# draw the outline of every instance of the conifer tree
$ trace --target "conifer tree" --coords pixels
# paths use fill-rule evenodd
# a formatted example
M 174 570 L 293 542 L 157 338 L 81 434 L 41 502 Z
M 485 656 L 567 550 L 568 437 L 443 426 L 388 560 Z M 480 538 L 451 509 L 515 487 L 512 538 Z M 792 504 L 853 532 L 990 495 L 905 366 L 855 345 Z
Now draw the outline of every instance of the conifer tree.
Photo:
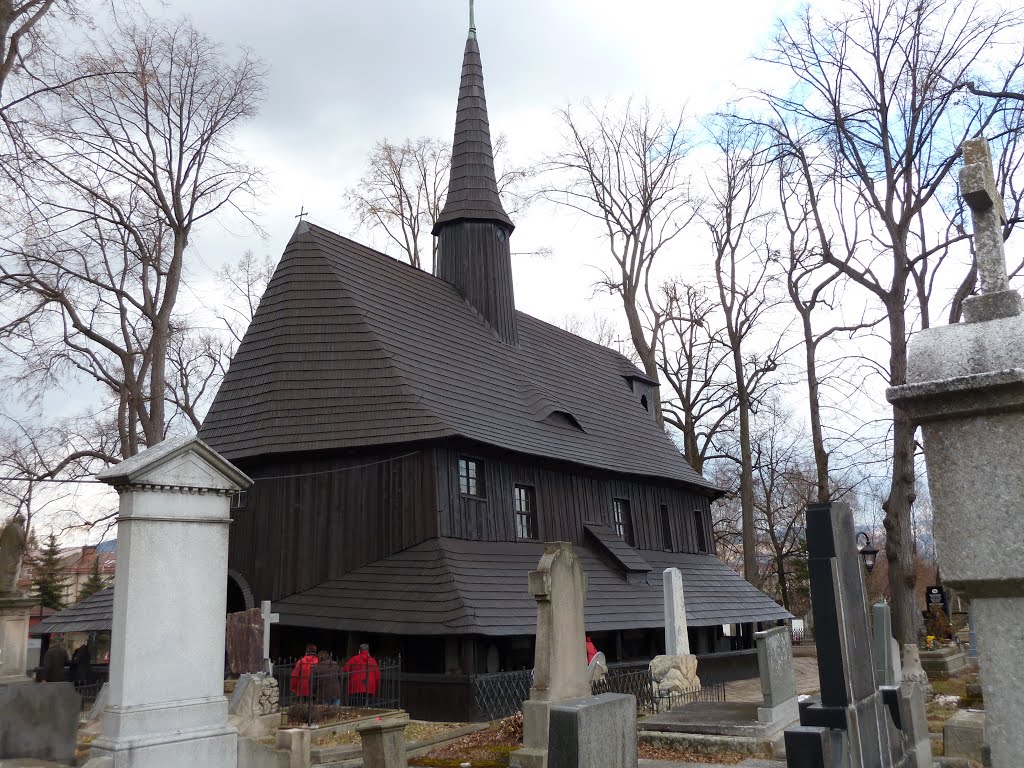
M 94 557 L 91 571 L 87 579 L 82 585 L 79 591 L 78 601 L 85 599 L 105 588 L 107 584 L 100 571 L 100 558 L 98 554 Z
M 64 591 L 66 584 L 66 577 L 63 571 L 59 548 L 55 534 L 51 532 L 48 539 L 47 545 L 40 556 L 33 563 L 34 569 L 32 583 L 33 592 L 42 606 L 58 610 L 65 606 Z

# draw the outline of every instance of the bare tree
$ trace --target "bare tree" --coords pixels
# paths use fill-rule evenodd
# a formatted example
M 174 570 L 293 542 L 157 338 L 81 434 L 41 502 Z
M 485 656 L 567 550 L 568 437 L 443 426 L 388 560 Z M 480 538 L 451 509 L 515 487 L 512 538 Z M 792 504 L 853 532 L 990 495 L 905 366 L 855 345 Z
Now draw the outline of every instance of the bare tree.
M 686 460 L 698 472 L 703 472 L 706 460 L 720 457 L 713 448 L 720 433 L 729 428 L 736 409 L 733 383 L 727 378 L 732 357 L 721 326 L 720 306 L 706 289 L 676 281 L 664 285 L 666 323 L 661 324 L 657 352 L 663 390 L 662 403 L 664 422 L 681 432 Z
M 793 91 L 762 92 L 761 97 L 777 119 L 796 129 L 801 147 L 822 147 L 827 150 L 812 168 L 806 168 L 809 190 L 829 178 L 836 197 L 851 196 L 836 216 L 828 217 L 820 200 L 813 206 L 815 225 L 825 232 L 842 231 L 841 236 L 823 238 L 822 261 L 875 298 L 886 312 L 889 350 L 888 384 L 906 383 L 908 339 L 912 329 L 930 324 L 930 301 L 940 266 L 948 262 L 952 241 L 967 239 L 948 224 L 957 208 L 951 172 L 964 139 L 989 129 L 1001 106 L 996 102 L 970 98 L 949 84 L 967 82 L 972 69 L 984 68 L 987 52 L 1008 50 L 997 43 L 1019 40 L 1021 11 L 987 13 L 975 4 L 954 5 L 940 0 L 850 0 L 834 18 L 818 18 L 807 7 L 793 23 L 781 23 L 776 36 L 762 58 L 785 69 L 795 80 Z M 900 410 L 893 411 L 891 485 L 885 504 L 886 549 L 892 593 L 894 630 L 901 643 L 915 642 L 920 616 L 913 598 L 915 577 L 910 519 L 915 496 L 914 427 Z M 864 235 L 855 237 L 856 222 L 863 225 Z
M 382 230 L 390 242 L 396 246 L 413 267 L 433 271 L 436 267 L 437 239 L 430 234 L 445 203 L 451 164 L 451 143 L 432 137 L 419 137 L 396 144 L 385 139 L 377 143 L 368 156 L 366 170 L 357 184 L 344 192 L 345 203 L 358 219 L 361 226 L 371 230 Z M 527 206 L 532 198 L 526 187 L 535 171 L 528 166 L 502 166 L 508 143 L 504 134 L 498 134 L 493 147 L 495 161 L 499 164 L 498 189 L 509 214 L 513 216 Z
M 764 210 L 762 196 L 771 166 L 764 160 L 765 140 L 763 132 L 749 130 L 731 117 L 727 116 L 718 121 L 713 139 L 719 153 L 717 172 L 709 181 L 709 196 L 699 215 L 710 235 L 720 306 L 724 322 L 725 340 L 730 351 L 737 422 L 736 448 L 740 470 L 739 489 L 742 517 L 744 577 L 752 583 L 757 583 L 756 536 L 754 525 L 754 494 L 750 420 L 758 398 L 783 356 L 781 333 L 776 328 L 764 349 L 754 353 L 750 348 L 757 343 L 753 336 L 778 301 L 773 292 L 777 278 L 774 273 L 776 257 L 768 248 L 770 211 Z
M 9 79 L 19 66 L 24 67 L 26 61 L 32 58 L 32 43 L 40 38 L 39 33 L 45 18 L 56 8 L 61 6 L 54 0 L 6 0 L 0 3 L 0 112 L 5 111 L 5 86 Z
M 789 155 L 794 152 L 799 154 L 798 168 L 807 164 L 803 146 L 784 143 L 777 167 L 779 209 L 784 226 L 783 236 L 786 248 L 786 285 L 791 304 L 799 316 L 804 354 L 804 374 L 808 397 L 808 408 L 816 481 L 816 501 L 824 503 L 833 498 L 834 488 L 830 478 L 830 452 L 826 445 L 825 432 L 822 421 L 822 386 L 829 378 L 847 381 L 847 377 L 835 375 L 845 368 L 843 358 L 827 360 L 824 365 L 828 372 L 819 373 L 819 351 L 823 344 L 839 334 L 852 339 L 856 333 L 877 325 L 882 319 L 836 324 L 823 328 L 815 326 L 815 315 L 834 314 L 839 308 L 842 284 L 840 273 L 826 267 L 821 260 L 821 252 L 829 246 L 825 234 L 815 226 L 812 206 L 817 197 L 806 189 L 807 178 L 794 168 Z
M 784 411 L 777 402 L 767 404 L 760 412 L 752 443 L 755 489 L 755 504 L 759 543 L 771 557 L 770 567 L 765 569 L 774 583 L 776 593 L 786 609 L 795 612 L 796 590 L 806 603 L 805 569 L 799 561 L 806 559 L 806 529 L 805 508 L 815 495 L 816 482 L 800 446 L 805 437 L 792 428 L 789 414 Z
M 588 103 L 575 113 L 570 107 L 560 112 L 567 135 L 564 150 L 547 160 L 545 167 L 555 178 L 543 193 L 548 199 L 594 218 L 602 225 L 614 266 L 604 274 L 603 285 L 621 298 L 632 342 L 646 374 L 658 378 L 657 342 L 667 315 L 658 303 L 658 286 L 650 274 L 656 257 L 693 219 L 689 182 L 682 164 L 689 150 L 681 113 L 672 119 L 644 104 L 629 102 L 617 113 L 610 104 L 600 109 Z M 661 403 L 655 403 L 658 422 L 663 422 Z
M 36 127 L 30 163 L 21 168 L 27 236 L 5 243 L 0 260 L 0 289 L 7 308 L 2 337 L 10 349 L 25 355 L 24 380 L 47 382 L 66 372 L 78 372 L 102 385 L 112 401 L 119 440 L 115 460 L 163 440 L 170 420 L 168 358 L 175 341 L 174 313 L 182 281 L 185 253 L 194 227 L 207 218 L 230 211 L 249 217 L 246 204 L 259 184 L 259 172 L 236 157 L 230 136 L 235 127 L 255 114 L 263 89 L 263 67 L 244 52 L 234 63 L 226 63 L 219 47 L 185 22 L 153 24 L 120 27 L 114 37 L 80 60 L 77 70 L 85 75 L 97 70 L 111 74 L 81 79 L 58 91 L 58 101 Z

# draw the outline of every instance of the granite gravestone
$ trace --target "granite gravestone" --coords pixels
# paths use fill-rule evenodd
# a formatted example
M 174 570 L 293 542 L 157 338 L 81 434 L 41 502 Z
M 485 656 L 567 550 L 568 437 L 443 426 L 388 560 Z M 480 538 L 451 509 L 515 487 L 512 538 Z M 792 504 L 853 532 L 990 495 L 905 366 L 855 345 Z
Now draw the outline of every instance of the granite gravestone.
M 873 620 L 872 624 L 873 634 L 873 654 L 875 666 L 875 676 L 879 685 L 891 686 L 899 684 L 900 680 L 895 675 L 895 663 L 893 657 L 893 644 L 890 607 L 886 602 L 880 602 L 872 606 Z
M 981 294 L 964 300 L 964 323 L 930 328 L 916 336 L 909 350 L 907 384 L 889 389 L 886 397 L 921 427 L 934 515 L 933 529 L 945 583 L 970 599 L 976 630 L 992 760 L 997 768 L 1017 766 L 1024 751 L 1024 663 L 1024 632 L 1024 564 L 1018 543 L 1024 539 L 1024 515 L 1020 515 L 1020 500 L 1024 493 L 1024 317 L 1020 294 L 1009 288 L 1003 244 L 1005 213 L 995 183 L 987 141 L 978 139 L 964 142 L 961 191 L 970 208 L 974 226 L 974 249 L 980 276 Z
M 885 699 L 875 685 L 870 636 L 865 605 L 862 568 L 856 548 L 852 513 L 846 504 L 811 504 L 807 510 L 808 560 L 821 692 L 820 701 L 802 703 L 799 709 L 800 726 L 786 731 L 785 738 L 788 765 L 792 768 L 811 766 L 823 768 L 901 768 L 909 764 L 903 746 L 906 740 L 897 730 L 899 717 L 899 689 L 886 688 Z
M 229 614 L 225 620 L 226 647 L 228 658 L 228 667 L 232 675 L 250 674 L 264 671 L 262 652 L 263 623 L 260 610 L 254 608 Z
M 790 723 L 798 719 L 798 706 L 790 634 L 787 627 L 775 627 L 768 630 L 755 633 L 759 670 L 763 700 L 763 706 L 758 708 L 758 721 L 766 723 Z

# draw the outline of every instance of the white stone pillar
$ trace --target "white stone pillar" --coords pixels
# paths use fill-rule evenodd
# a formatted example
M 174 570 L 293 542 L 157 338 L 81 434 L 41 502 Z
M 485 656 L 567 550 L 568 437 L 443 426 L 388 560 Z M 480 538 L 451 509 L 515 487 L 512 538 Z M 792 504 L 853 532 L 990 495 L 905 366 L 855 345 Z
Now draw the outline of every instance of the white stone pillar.
M 663 570 L 663 583 L 666 655 L 673 656 L 690 655 L 689 645 L 682 578 L 679 569 L 673 567 Z
M 118 570 L 115 586 L 108 702 L 103 714 L 103 733 L 92 742 L 92 757 L 112 756 L 114 768 L 168 768 L 180 766 L 236 768 L 237 733 L 228 724 L 228 702 L 223 693 L 229 508 L 231 494 L 252 484 L 250 479 L 197 438 L 172 438 L 98 474 L 98 478 L 114 486 L 121 497 L 118 521 Z

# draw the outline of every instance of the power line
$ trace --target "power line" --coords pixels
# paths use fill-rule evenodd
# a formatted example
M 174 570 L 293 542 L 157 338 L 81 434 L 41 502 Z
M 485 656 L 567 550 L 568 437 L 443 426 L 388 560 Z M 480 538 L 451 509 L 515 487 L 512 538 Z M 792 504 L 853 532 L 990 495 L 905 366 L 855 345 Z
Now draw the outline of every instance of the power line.
M 408 453 L 397 456 L 357 465 L 303 473 L 254 478 L 254 482 L 298 478 L 339 473 L 370 467 L 418 455 L 422 451 L 413 451 Z M 91 479 L 66 479 L 44 478 L 18 477 L 9 476 L 7 477 L 0 477 L 0 481 L 39 483 L 98 484 L 107 484 L 102 481 Z

